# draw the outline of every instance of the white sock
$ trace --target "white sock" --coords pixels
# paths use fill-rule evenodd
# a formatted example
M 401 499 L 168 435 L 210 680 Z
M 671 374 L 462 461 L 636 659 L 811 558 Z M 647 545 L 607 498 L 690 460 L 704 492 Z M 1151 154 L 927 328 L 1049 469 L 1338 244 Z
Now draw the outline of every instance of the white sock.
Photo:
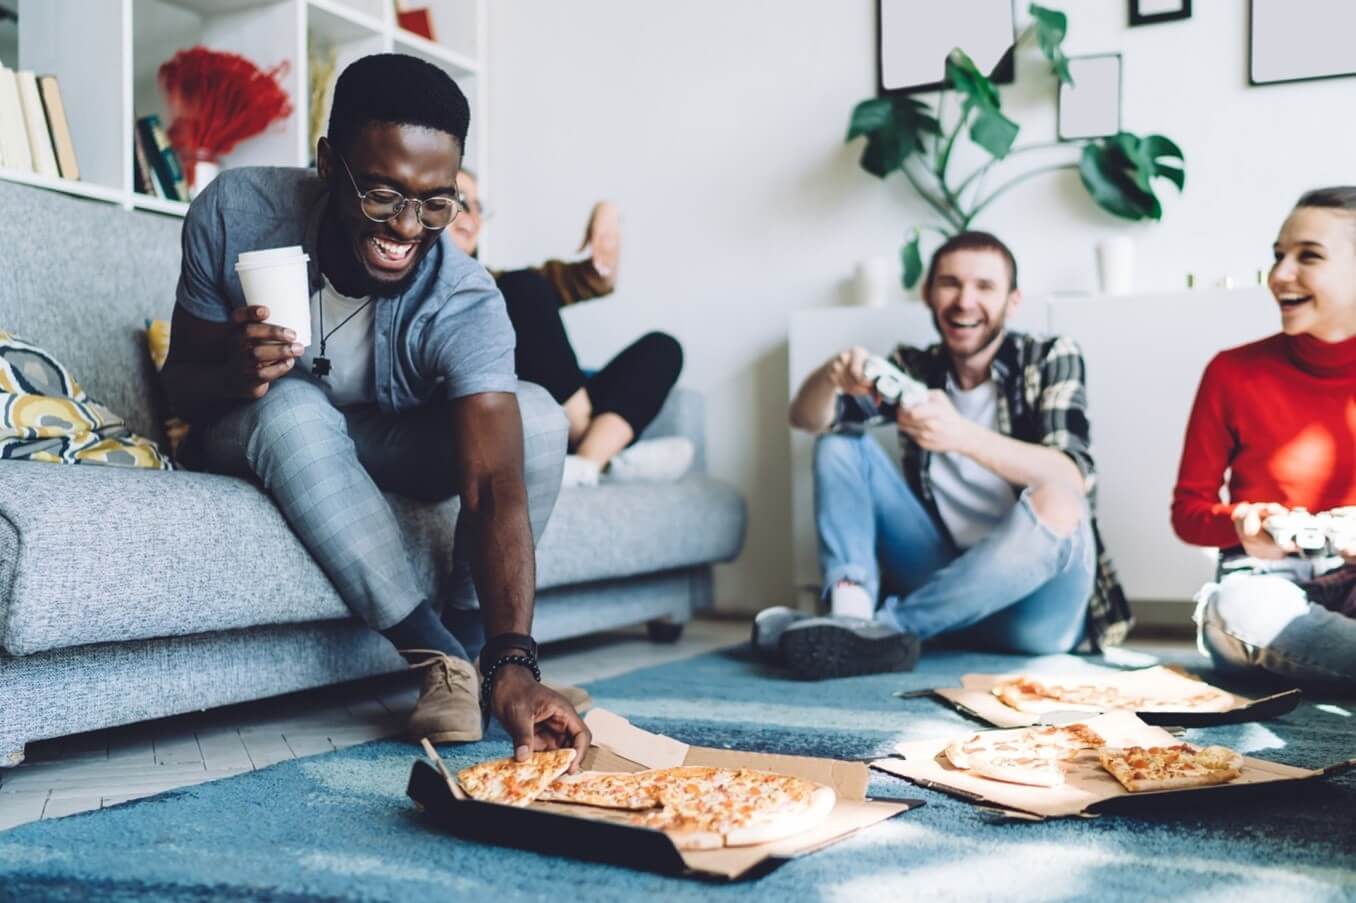
M 873 620 L 875 607 L 874 601 L 862 586 L 848 581 L 840 581 L 830 591 L 830 611 L 832 615 L 853 617 L 868 620 Z
M 695 454 L 695 448 L 692 442 L 684 437 L 665 437 L 639 442 L 622 451 L 609 462 L 607 473 L 608 478 L 619 482 L 642 481 L 674 481 L 683 476 L 691 467 Z
M 575 455 L 566 455 L 562 479 L 562 487 L 583 486 L 596 486 L 599 480 L 600 468 L 596 463 L 588 459 Z

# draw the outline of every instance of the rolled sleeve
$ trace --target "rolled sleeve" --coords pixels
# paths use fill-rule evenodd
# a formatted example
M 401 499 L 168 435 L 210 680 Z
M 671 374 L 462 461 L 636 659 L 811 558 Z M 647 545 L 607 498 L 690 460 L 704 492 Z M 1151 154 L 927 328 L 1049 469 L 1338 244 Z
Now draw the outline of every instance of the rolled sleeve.
M 443 383 L 447 397 L 452 399 L 488 392 L 515 392 L 518 383 L 514 359 L 516 340 L 503 297 L 488 274 L 481 268 L 468 273 L 451 289 L 448 297 L 428 320 L 420 339 L 420 369 Z
M 176 304 L 194 316 L 205 321 L 224 322 L 229 319 L 231 305 L 221 281 L 224 270 L 225 230 L 220 204 L 220 185 L 214 181 L 193 201 L 185 218 L 181 233 L 182 258 L 180 275 L 176 289 Z
M 1092 454 L 1085 382 L 1085 367 L 1081 351 L 1072 339 L 1061 337 L 1052 344 L 1039 369 L 1041 389 L 1038 398 L 1038 415 L 1041 431 L 1040 444 L 1063 452 L 1070 457 L 1083 475 L 1085 491 L 1091 491 L 1095 485 L 1096 473 Z

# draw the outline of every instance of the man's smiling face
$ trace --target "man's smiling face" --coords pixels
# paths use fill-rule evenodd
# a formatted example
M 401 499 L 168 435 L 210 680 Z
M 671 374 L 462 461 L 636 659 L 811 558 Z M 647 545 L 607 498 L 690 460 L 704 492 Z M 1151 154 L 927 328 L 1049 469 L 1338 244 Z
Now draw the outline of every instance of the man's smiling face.
M 418 264 L 439 239 L 443 230 L 424 228 L 416 213 L 416 204 L 408 203 L 395 218 L 377 223 L 364 214 L 358 193 L 379 189 L 397 192 L 408 199 L 456 198 L 456 176 L 461 163 L 461 148 L 457 139 L 445 131 L 419 126 L 374 122 L 366 126 L 347 149 L 337 148 L 322 138 L 317 159 L 318 173 L 330 183 L 340 233 L 352 259 L 343 269 L 350 270 L 365 283 L 360 294 L 387 297 L 397 295 L 411 282 Z
M 953 250 L 938 259 L 926 300 L 933 313 L 934 322 L 945 346 L 955 360 L 964 360 L 989 348 L 1002 333 L 1007 316 L 1020 303 L 1020 293 L 1012 287 L 1012 276 L 1005 258 L 997 251 L 985 248 Z

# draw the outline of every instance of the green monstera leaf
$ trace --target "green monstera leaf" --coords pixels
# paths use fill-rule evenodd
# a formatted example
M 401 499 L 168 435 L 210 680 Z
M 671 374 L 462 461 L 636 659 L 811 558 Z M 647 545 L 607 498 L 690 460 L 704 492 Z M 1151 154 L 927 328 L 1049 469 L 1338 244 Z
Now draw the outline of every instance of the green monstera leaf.
M 970 57 L 958 48 L 949 53 L 946 63 L 946 81 L 965 98 L 963 108 L 965 112 L 976 111 L 969 133 L 971 139 L 996 158 L 1000 159 L 1006 156 L 1019 132 L 1019 126 L 1002 114 L 998 89 L 976 66 Z
M 853 111 L 845 141 L 849 142 L 864 135 L 867 139 L 861 160 L 862 168 L 882 179 L 899 168 L 909 156 L 922 150 L 924 137 L 940 135 L 940 126 L 931 109 L 924 103 L 911 96 L 899 95 L 890 97 L 874 98 L 859 103 Z
M 1041 51 L 1050 63 L 1053 71 L 1060 82 L 1073 86 L 1073 80 L 1069 70 L 1068 59 L 1062 49 L 1062 43 L 1067 33 L 1067 17 L 1064 13 L 1031 3 L 1028 9 L 1033 19 L 1032 27 Z
M 901 249 L 901 256 L 902 284 L 906 290 L 910 290 L 918 283 L 923 271 L 923 265 L 920 247 L 921 235 L 921 230 L 914 228 L 912 237 Z
M 1080 163 L 1080 175 L 1084 185 L 1095 202 L 1110 213 L 1130 220 L 1161 219 L 1163 207 L 1154 192 L 1153 180 L 1159 178 L 1168 179 L 1181 191 L 1185 185 L 1184 158 L 1179 146 L 1159 134 L 1140 137 L 1128 132 L 1121 132 L 1114 136 L 1089 143 L 1084 149 Z

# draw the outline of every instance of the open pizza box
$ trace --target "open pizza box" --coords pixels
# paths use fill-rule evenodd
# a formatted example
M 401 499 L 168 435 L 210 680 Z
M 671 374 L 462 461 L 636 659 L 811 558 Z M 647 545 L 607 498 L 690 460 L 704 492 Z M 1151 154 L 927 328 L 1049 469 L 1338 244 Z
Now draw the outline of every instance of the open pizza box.
M 955 767 L 942 754 L 951 738 L 899 743 L 892 757 L 875 761 L 872 766 L 923 786 L 1022 818 L 1084 816 L 1137 811 L 1163 811 L 1186 794 L 1210 794 L 1209 800 L 1254 795 L 1276 789 L 1273 785 L 1328 776 L 1356 767 L 1356 759 L 1321 770 L 1299 768 L 1244 756 L 1241 776 L 1228 783 L 1158 791 L 1130 793 L 1100 765 L 1096 752 L 1088 749 L 1074 761 L 1064 763 L 1066 783 L 1060 787 L 1036 787 L 988 779 Z M 1084 722 L 1101 736 L 1109 747 L 1142 746 L 1172 746 L 1181 742 L 1162 728 L 1146 724 L 1131 712 L 1121 711 L 1089 716 Z M 1207 798 L 1193 796 L 1193 802 Z
M 1019 675 L 1013 674 L 966 674 L 961 679 L 961 688 L 936 688 L 930 692 L 964 713 L 999 727 L 1009 728 L 1067 721 L 1074 717 L 1086 717 L 1086 713 L 1059 712 L 1043 715 L 1018 711 L 1001 702 L 991 691 L 1001 681 Z M 1145 711 L 1135 713 L 1147 724 L 1186 727 L 1203 727 L 1271 719 L 1289 713 L 1299 704 L 1301 691 L 1292 689 L 1258 699 L 1251 699 L 1233 694 L 1233 705 L 1223 711 Z M 1149 668 L 1126 671 L 1100 668 L 1065 675 L 1037 674 L 1036 677 L 1108 686 L 1132 695 L 1190 695 L 1209 685 L 1174 667 L 1157 666 Z
M 871 800 L 866 797 L 870 771 L 864 763 L 691 746 L 669 737 L 644 731 L 613 712 L 594 708 L 585 719 L 593 735 L 593 743 L 581 763 L 584 771 L 630 772 L 683 765 L 757 769 L 800 777 L 833 787 L 839 799 L 827 819 L 816 828 L 790 838 L 766 844 L 699 851 L 682 851 L 662 832 L 581 814 L 585 807 L 537 802 L 522 808 L 469 799 L 425 759 L 415 760 L 406 792 L 447 831 L 467 839 L 679 876 L 729 880 L 760 877 L 790 859 L 830 846 L 867 827 L 924 804 L 922 800 Z

